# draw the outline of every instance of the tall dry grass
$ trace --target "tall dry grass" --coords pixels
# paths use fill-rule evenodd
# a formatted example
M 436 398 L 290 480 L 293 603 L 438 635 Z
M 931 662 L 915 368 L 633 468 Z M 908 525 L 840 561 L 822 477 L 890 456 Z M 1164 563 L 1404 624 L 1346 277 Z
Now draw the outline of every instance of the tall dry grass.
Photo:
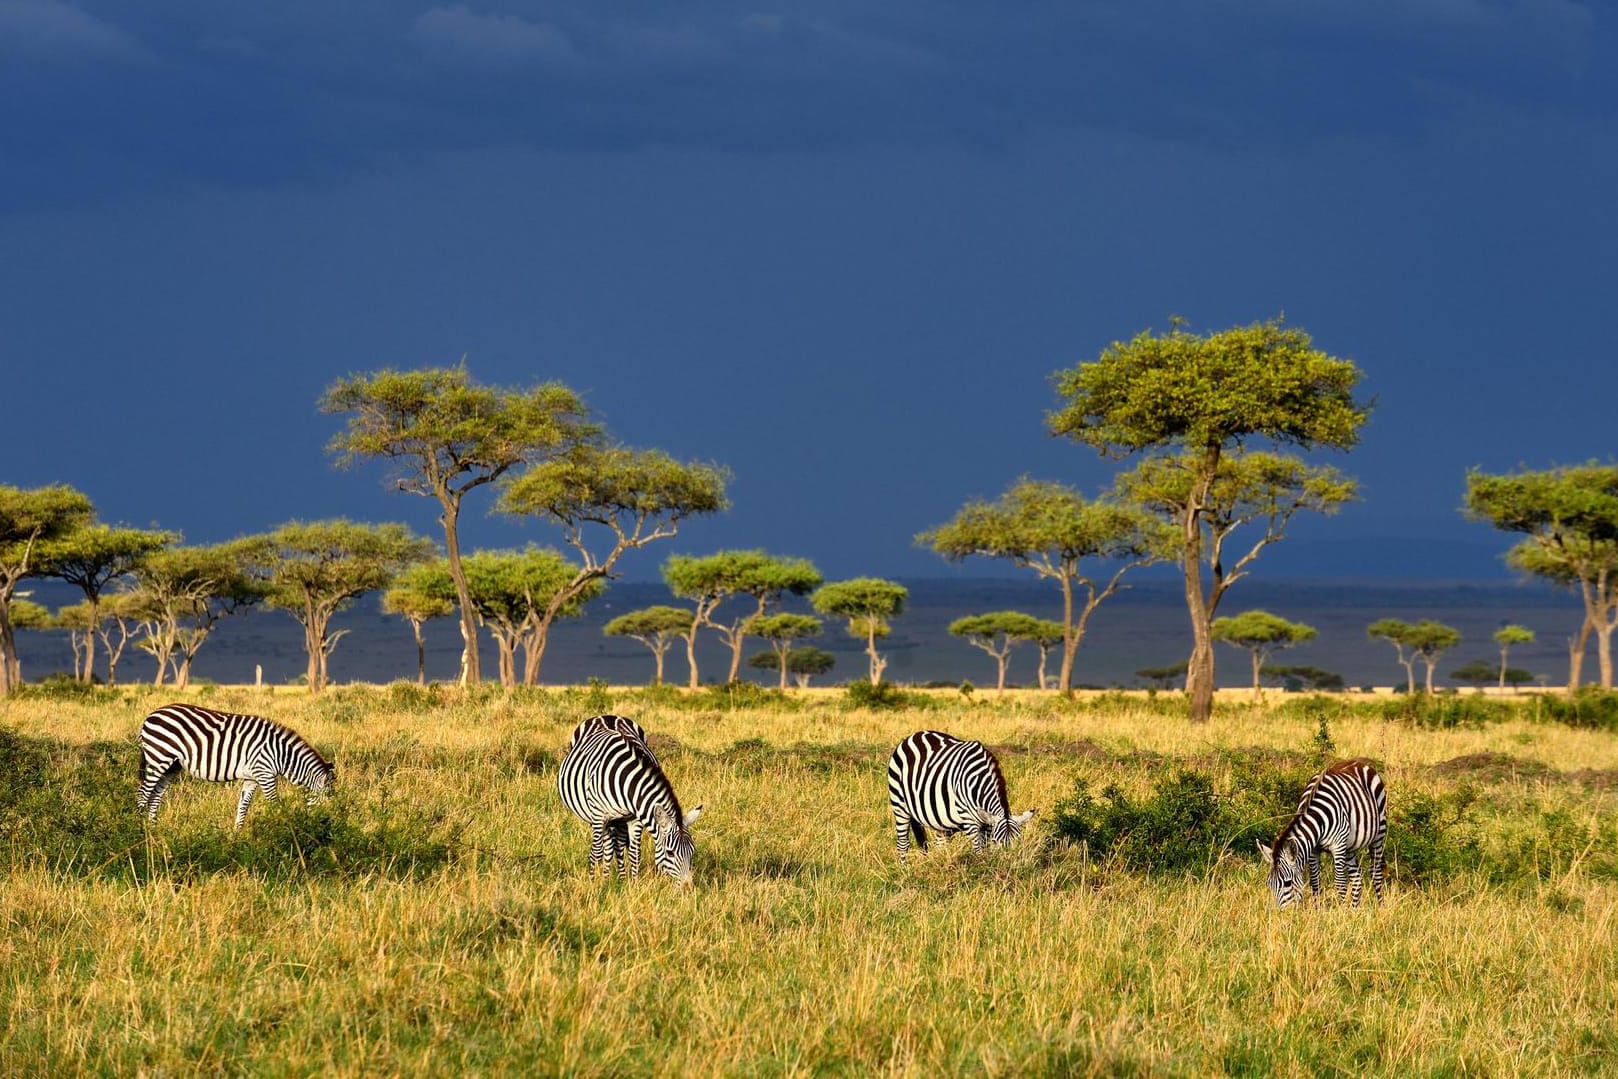
M 255 806 L 243 835 L 230 835 L 234 791 L 181 780 L 153 829 L 133 828 L 134 733 L 145 710 L 168 699 L 142 691 L 115 700 L 3 702 L 0 727 L 52 756 L 50 782 L 73 776 L 93 794 L 48 789 L 25 803 L 41 823 L 8 821 L 0 912 L 0 1071 L 9 1074 L 495 1075 L 1039 1075 L 1598 1074 L 1618 1070 L 1618 887 L 1596 855 L 1541 848 L 1547 818 L 1598 837 L 1618 814 L 1605 773 L 1618 778 L 1618 738 L 1518 720 L 1465 730 L 1423 730 L 1369 716 L 1339 715 L 1328 724 L 1337 753 L 1382 761 L 1393 800 L 1465 796 L 1480 868 L 1396 883 L 1383 906 L 1275 912 L 1254 857 L 1232 848 L 1196 875 L 1127 872 L 1098 854 L 1047 843 L 1052 812 L 1078 780 L 1144 795 L 1176 768 L 1200 768 L 1228 782 L 1243 756 L 1313 753 L 1318 724 L 1280 707 L 1229 705 L 1197 729 L 1159 701 L 1060 702 L 1027 693 L 996 702 L 941 692 L 931 710 L 849 711 L 836 693 L 728 708 L 719 693 L 699 707 L 599 690 L 422 701 L 403 691 L 348 689 L 319 698 L 212 689 L 203 703 L 276 716 L 337 757 L 342 791 L 326 817 L 294 806 Z M 587 834 L 554 795 L 554 766 L 573 724 L 604 704 L 633 715 L 650 730 L 684 802 L 707 806 L 697 833 L 696 885 L 686 891 L 657 876 L 623 884 L 586 874 Z M 1000 747 L 1015 807 L 1040 807 L 1024 844 L 979 858 L 961 841 L 897 864 L 882 769 L 894 743 L 917 727 L 940 727 Z M 80 834 L 85 855 L 44 849 L 45 822 L 60 804 Z M 1544 856 L 1546 865 L 1500 879 L 1499 866 Z

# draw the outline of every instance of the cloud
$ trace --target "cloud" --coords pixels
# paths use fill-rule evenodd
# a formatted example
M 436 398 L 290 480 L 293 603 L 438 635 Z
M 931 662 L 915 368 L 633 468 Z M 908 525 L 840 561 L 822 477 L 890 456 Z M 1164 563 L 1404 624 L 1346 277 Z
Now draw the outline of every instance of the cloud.
M 0 0 L 0 53 L 40 60 L 87 58 L 132 58 L 142 55 L 143 51 L 135 39 L 115 26 L 83 11 L 74 5 L 47 0 Z
M 1618 15 L 1571 0 L 1052 0 L 1027 0 L 1014 14 L 973 0 L 810 1 L 772 10 L 752 0 L 621 0 L 609 6 L 547 0 L 474 0 L 402 15 L 395 5 L 266 4 L 213 0 L 203 10 L 158 3 L 120 6 L 119 27 L 57 0 L 0 0 L 0 54 L 106 56 L 144 51 L 152 62 L 56 76 L 52 64 L 0 65 L 0 91 L 34 107 L 0 114 L 0 143 L 30 149 L 36 174 L 82 173 L 77 182 L 45 182 L 21 192 L 0 176 L 0 208 L 27 202 L 42 191 L 126 190 L 130 176 L 230 184 L 343 173 L 445 148 L 525 146 L 552 152 L 632 152 L 652 145 L 749 154 L 911 144 L 993 146 L 1049 131 L 1109 130 L 1155 140 L 1289 149 L 1343 136 L 1418 138 L 1476 103 L 1579 117 L 1618 110 L 1618 76 L 1598 59 L 1613 49 Z M 96 150 L 94 174 L 75 155 L 55 148 L 65 130 Z
M 578 58 L 572 43 L 564 32 L 551 23 L 531 20 L 513 15 L 475 13 L 464 5 L 434 8 L 418 16 L 411 29 L 411 39 L 432 59 L 443 62 L 470 64 L 518 64 L 535 63 L 551 67 L 574 64 Z

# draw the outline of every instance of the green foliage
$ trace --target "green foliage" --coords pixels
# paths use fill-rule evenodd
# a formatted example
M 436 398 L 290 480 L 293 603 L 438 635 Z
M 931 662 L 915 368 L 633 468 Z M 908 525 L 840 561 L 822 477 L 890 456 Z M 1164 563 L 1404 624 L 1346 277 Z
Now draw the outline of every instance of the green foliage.
M 1233 842 L 1247 834 L 1251 827 L 1238 817 L 1229 800 L 1216 795 L 1210 776 L 1183 767 L 1157 785 L 1150 795 L 1140 802 L 1130 798 L 1118 784 L 1108 784 L 1096 799 L 1083 776 L 1075 779 L 1072 794 L 1058 803 L 1053 813 L 1052 830 L 1057 839 L 1087 848 L 1092 858 L 1141 874 L 1198 873 L 1209 871 Z
M 1260 672 L 1263 677 L 1276 679 L 1289 691 L 1309 690 L 1327 692 L 1344 690 L 1345 682 L 1341 675 L 1315 666 L 1301 665 L 1263 664 Z
M 1413 885 L 1446 880 L 1478 869 L 1484 853 L 1472 829 L 1469 813 L 1478 796 L 1475 787 L 1463 786 L 1438 794 L 1416 791 L 1401 792 L 1397 798 L 1390 797 L 1387 847 L 1390 879 Z
M 876 710 L 895 710 L 911 707 L 914 703 L 912 697 L 890 682 L 853 681 L 847 685 L 847 700 L 852 707 Z
M 1426 729 L 1481 729 L 1490 724 L 1508 721 L 1519 712 L 1512 703 L 1473 695 L 1459 696 L 1437 696 L 1425 694 L 1407 694 L 1381 702 L 1379 706 L 1384 719 Z
M 354 881 L 374 877 L 420 877 L 461 859 L 458 828 L 441 813 L 400 805 L 357 806 L 339 797 L 311 808 L 292 798 L 256 807 L 248 826 L 238 834 L 229 829 L 223 805 L 217 823 L 200 829 L 178 829 L 161 818 L 149 833 L 132 802 L 139 755 L 132 744 L 103 742 L 80 747 L 21 737 L 0 727 L 0 859 L 10 865 L 39 864 L 68 875 L 119 880 L 188 879 L 228 870 L 242 870 L 271 879 L 324 876 Z
M 1569 697 L 1561 695 L 1544 695 L 1538 698 L 1540 710 L 1538 714 L 1544 719 L 1580 729 L 1597 730 L 1618 733 L 1618 692 L 1587 685 Z
M 117 689 L 90 682 L 82 682 L 65 672 L 53 672 L 35 683 L 22 685 L 13 691 L 17 700 L 35 699 L 40 700 L 94 702 L 110 702 L 118 700 L 120 695 Z

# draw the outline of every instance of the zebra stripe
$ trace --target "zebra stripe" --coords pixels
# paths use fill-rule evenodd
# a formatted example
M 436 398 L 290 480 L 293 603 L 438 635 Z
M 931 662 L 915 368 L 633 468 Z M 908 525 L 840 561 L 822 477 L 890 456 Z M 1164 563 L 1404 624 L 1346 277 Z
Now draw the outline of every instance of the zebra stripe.
M 1387 819 L 1387 801 L 1384 783 L 1375 768 L 1366 760 L 1351 760 L 1330 766 L 1310 779 L 1293 818 L 1281 829 L 1272 845 L 1257 842 L 1260 851 L 1269 868 L 1268 882 L 1279 907 L 1284 908 L 1296 902 L 1302 894 L 1303 878 L 1307 876 L 1312 894 L 1320 892 L 1321 852 L 1329 853 L 1333 859 L 1335 885 L 1340 898 L 1351 894 L 1352 904 L 1358 906 L 1363 890 L 1358 851 L 1370 851 L 1373 891 L 1379 903 L 1383 897 Z
M 1019 837 L 1026 822 L 1035 814 L 1032 808 L 1017 816 L 1011 814 L 1005 779 L 997 760 L 979 741 L 965 741 L 939 731 L 919 731 L 899 743 L 888 762 L 888 780 L 899 858 L 906 859 L 912 835 L 920 849 L 927 850 L 926 827 L 948 836 L 963 831 L 972 831 L 975 850 L 983 851 L 989 842 L 1005 846 Z
M 680 883 L 689 884 L 694 845 L 688 828 L 701 812 L 701 806 L 684 815 L 672 786 L 646 742 L 645 730 L 624 717 L 605 715 L 586 720 L 575 729 L 558 771 L 558 791 L 566 807 L 591 826 L 590 867 L 610 866 L 621 875 L 627 849 L 630 875 L 638 875 L 640 864 L 640 838 L 643 830 L 652 832 L 655 867 Z
M 171 704 L 150 712 L 140 727 L 141 777 L 136 806 L 150 821 L 155 819 L 168 785 L 182 772 L 212 782 L 244 781 L 234 825 L 240 830 L 256 789 L 262 789 L 269 800 L 277 799 L 277 777 L 282 775 L 307 790 L 310 803 L 330 791 L 335 779 L 335 768 L 294 731 L 263 717 L 217 711 L 192 705 Z

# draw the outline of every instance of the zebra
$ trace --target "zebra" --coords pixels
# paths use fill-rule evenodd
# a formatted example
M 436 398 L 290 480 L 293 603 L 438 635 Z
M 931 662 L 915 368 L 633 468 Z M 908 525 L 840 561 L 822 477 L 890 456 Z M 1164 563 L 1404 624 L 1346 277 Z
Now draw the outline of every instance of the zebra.
M 335 781 L 335 768 L 294 731 L 260 716 L 222 712 L 193 705 L 169 704 L 150 713 L 140 726 L 141 776 L 136 805 L 149 821 L 154 821 L 168 785 L 183 772 L 211 782 L 244 781 L 235 818 L 235 829 L 240 830 L 256 790 L 261 788 L 269 800 L 277 799 L 277 776 L 283 775 L 306 790 L 309 804 L 328 794 Z
M 920 850 L 928 849 L 924 826 L 948 836 L 970 829 L 975 849 L 982 852 L 990 841 L 1002 847 L 1016 840 L 1035 812 L 1033 808 L 1013 817 L 1010 809 L 1005 778 L 996 758 L 978 741 L 965 741 L 941 731 L 918 731 L 899 743 L 888 764 L 888 781 L 899 859 L 906 860 L 912 834 Z
M 640 836 L 646 829 L 652 833 L 655 867 L 680 884 L 690 884 L 694 845 L 688 828 L 703 811 L 700 805 L 684 815 L 673 788 L 647 744 L 644 730 L 632 720 L 607 714 L 585 720 L 574 731 L 558 771 L 558 791 L 564 804 L 591 827 L 590 868 L 609 865 L 622 875 L 623 856 L 627 847 L 630 873 L 637 876 L 640 868 Z
M 1373 890 L 1378 903 L 1383 899 L 1387 818 L 1387 798 L 1383 780 L 1369 761 L 1358 759 L 1333 764 L 1310 779 L 1294 816 L 1283 826 L 1272 845 L 1257 840 L 1258 849 L 1269 868 L 1268 883 L 1279 907 L 1284 909 L 1300 899 L 1305 872 L 1312 894 L 1320 891 L 1321 851 L 1331 853 L 1336 888 L 1340 898 L 1351 894 L 1352 905 L 1358 906 L 1363 889 L 1358 851 L 1369 849 Z
M 639 819 L 633 817 L 611 822 L 608 848 L 612 864 L 621 869 L 624 851 L 627 851 L 629 872 L 631 876 L 639 876 L 642 863 L 642 837 L 644 828 Z M 632 718 L 611 714 L 602 714 L 590 718 L 577 727 L 570 738 L 569 751 L 588 731 L 604 727 L 617 731 L 638 741 L 655 763 L 657 758 L 650 748 L 645 730 Z

